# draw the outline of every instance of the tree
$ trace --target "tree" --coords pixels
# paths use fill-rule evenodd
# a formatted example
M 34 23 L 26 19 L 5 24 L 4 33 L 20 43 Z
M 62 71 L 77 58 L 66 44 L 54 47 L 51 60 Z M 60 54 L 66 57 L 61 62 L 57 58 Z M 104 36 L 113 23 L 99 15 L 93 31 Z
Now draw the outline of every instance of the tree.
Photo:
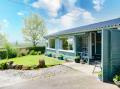
M 47 29 L 46 31 L 45 25 L 43 19 L 37 14 L 33 14 L 33 12 L 30 16 L 26 17 L 25 16 L 24 22 L 24 26 L 22 30 L 25 40 L 30 42 L 34 45 L 32 46 L 37 46 L 39 43 L 41 39 L 42 41 L 44 34 L 45 36 Z

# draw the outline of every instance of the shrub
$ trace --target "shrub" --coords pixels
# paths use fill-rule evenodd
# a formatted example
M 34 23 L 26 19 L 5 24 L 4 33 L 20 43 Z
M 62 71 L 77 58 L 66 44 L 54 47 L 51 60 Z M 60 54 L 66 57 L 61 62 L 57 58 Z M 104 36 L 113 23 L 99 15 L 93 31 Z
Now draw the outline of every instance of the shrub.
M 7 58 L 13 58 L 17 56 L 17 52 L 16 48 L 14 48 L 8 43 L 7 42 L 4 46 L 7 51 Z
M 0 50 L 0 59 L 4 59 L 7 58 L 7 51 L 5 50 Z
M 76 56 L 75 61 L 76 63 L 80 63 L 80 56 Z
M 99 81 L 100 79 L 102 82 L 102 72 L 101 70 L 98 74 Z
M 18 51 L 18 54 L 19 58 L 20 56 L 24 56 L 28 55 L 29 52 L 30 51 L 26 49 L 22 49 Z
M 37 55 L 41 55 L 41 51 L 39 51 L 38 50 Z
M 44 46 L 42 47 L 26 47 L 26 49 L 28 49 L 30 51 L 34 50 L 35 52 L 39 52 L 40 50 L 41 54 L 45 53 L 45 47 Z
M 13 58 L 17 57 L 17 50 L 15 49 L 10 49 L 8 52 L 8 58 Z
M 29 54 L 32 55 L 38 55 L 36 54 L 38 53 L 33 50 L 31 50 Z
M 62 54 L 61 53 L 58 57 L 58 59 L 63 60 L 64 60 L 64 55 Z
M 119 87 L 120 87 L 120 75 L 115 75 L 113 78 L 114 83 Z
M 52 57 L 52 53 L 50 52 L 48 52 L 47 55 L 48 57 Z
M 0 69 L 5 70 L 3 69 L 7 69 L 7 63 L 5 62 L 6 63 L 1 63 L 0 65 Z
M 98 77 L 102 77 L 102 73 L 101 71 L 98 73 Z
M 113 82 L 115 80 L 120 81 L 120 75 L 115 75 L 113 78 Z

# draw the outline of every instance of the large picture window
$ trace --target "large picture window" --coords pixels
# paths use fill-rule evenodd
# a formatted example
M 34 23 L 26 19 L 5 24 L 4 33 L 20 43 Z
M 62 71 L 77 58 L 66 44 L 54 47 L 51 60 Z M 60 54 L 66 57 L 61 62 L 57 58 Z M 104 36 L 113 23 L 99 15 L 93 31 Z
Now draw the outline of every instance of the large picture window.
M 49 39 L 49 48 L 55 48 L 55 39 Z
M 73 38 L 61 38 L 62 45 L 62 49 L 65 50 L 73 50 Z

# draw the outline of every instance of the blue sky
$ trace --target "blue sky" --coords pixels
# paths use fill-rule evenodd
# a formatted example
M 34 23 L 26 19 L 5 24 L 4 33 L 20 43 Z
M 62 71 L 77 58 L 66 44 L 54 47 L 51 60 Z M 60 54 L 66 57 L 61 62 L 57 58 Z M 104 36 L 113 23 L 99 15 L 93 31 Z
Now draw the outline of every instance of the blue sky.
M 23 42 L 24 41 L 21 30 L 23 25 L 23 19 L 24 17 L 29 15 L 32 12 L 38 13 L 45 21 L 46 26 L 48 30 L 48 34 L 59 31 L 67 29 L 84 25 L 102 21 L 120 17 L 120 0 L 1 0 L 0 5 L 0 24 L 2 25 L 2 29 L 0 32 L 6 34 L 9 40 L 9 41 L 13 42 L 20 41 L 18 42 Z

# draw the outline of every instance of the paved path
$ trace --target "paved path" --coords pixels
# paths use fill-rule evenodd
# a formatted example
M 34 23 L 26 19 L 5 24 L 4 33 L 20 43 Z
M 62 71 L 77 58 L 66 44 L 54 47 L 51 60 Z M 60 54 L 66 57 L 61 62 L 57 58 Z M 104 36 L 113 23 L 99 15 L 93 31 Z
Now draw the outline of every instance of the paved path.
M 112 84 L 103 83 L 100 81 L 94 76 L 89 75 L 84 73 L 84 72 L 77 71 L 72 69 L 69 69 L 67 67 L 63 66 L 63 69 L 62 69 L 62 65 L 61 67 L 51 69 L 50 72 L 48 69 L 47 72 L 45 74 L 48 73 L 46 74 L 48 75 L 44 75 L 44 74 L 43 72 L 44 77 L 43 76 L 35 78 L 31 80 L 20 83 L 18 83 L 14 85 L 3 87 L 0 88 L 1 89 L 119 89 L 118 87 Z M 68 69 L 69 71 L 66 71 L 66 70 L 63 72 L 60 71 L 62 70 L 58 71 L 61 68 L 63 71 L 64 69 Z M 58 72 L 55 72 L 57 69 Z

